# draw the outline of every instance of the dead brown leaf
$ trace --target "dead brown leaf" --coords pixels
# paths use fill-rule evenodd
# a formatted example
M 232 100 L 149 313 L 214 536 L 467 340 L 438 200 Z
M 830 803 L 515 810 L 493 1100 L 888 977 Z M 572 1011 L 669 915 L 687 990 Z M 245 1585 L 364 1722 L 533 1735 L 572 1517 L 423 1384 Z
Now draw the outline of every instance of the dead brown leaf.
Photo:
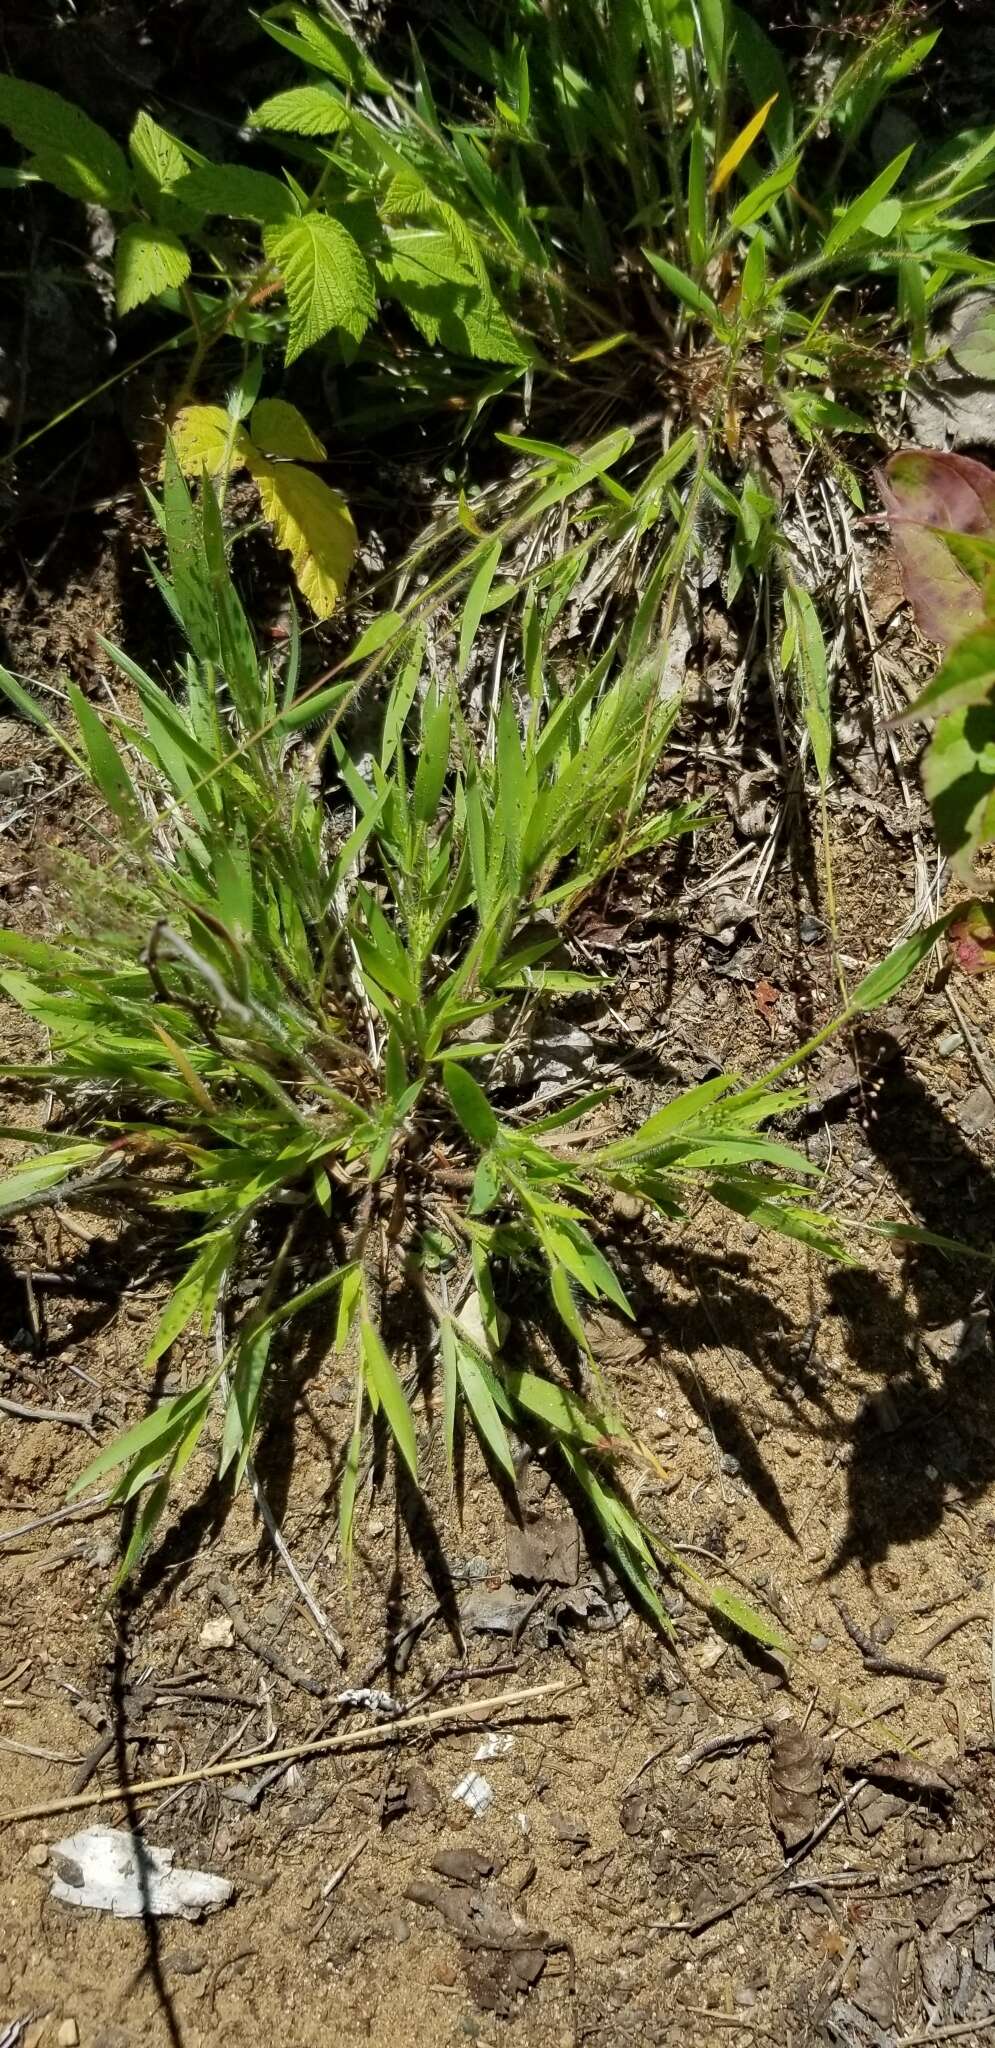
M 790 1853 L 808 1838 L 816 1824 L 826 1759 L 823 1745 L 815 1740 L 791 1719 L 774 1724 L 771 1735 L 768 1799 L 771 1821 L 786 1850 Z

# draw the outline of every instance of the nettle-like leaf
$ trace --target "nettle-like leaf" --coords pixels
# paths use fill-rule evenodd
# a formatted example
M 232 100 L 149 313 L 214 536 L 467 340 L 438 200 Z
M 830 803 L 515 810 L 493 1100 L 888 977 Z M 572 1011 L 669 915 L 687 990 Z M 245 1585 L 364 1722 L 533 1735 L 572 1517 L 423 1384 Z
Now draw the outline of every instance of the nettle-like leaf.
M 250 433 L 255 446 L 269 458 L 324 462 L 327 450 L 296 407 L 279 398 L 265 398 L 257 402 L 250 416 Z
M 292 6 L 288 9 L 275 9 L 263 17 L 263 26 L 274 39 L 309 65 L 328 74 L 344 85 L 359 91 L 388 92 L 390 83 L 377 71 L 354 36 L 347 30 L 325 19 L 318 19 L 302 7 Z M 288 13 L 294 25 L 293 30 L 286 27 L 277 17 Z
M 172 135 L 143 111 L 137 116 L 131 131 L 128 145 L 132 163 L 135 186 L 142 203 L 155 218 L 175 222 L 183 217 L 184 209 L 173 198 L 174 188 L 190 167 L 181 147 Z M 187 209 L 187 218 L 197 219 L 196 209 Z
M 980 585 L 984 550 L 958 549 L 957 540 L 995 543 L 995 473 L 982 463 L 964 456 L 933 451 L 905 450 L 895 455 L 875 478 L 889 518 L 892 540 L 907 593 L 923 633 L 944 644 L 951 644 L 983 620 L 986 610 Z
M 249 430 L 235 422 L 222 406 L 200 405 L 183 408 L 173 423 L 172 435 L 177 461 L 186 476 L 216 476 L 247 468 L 258 486 L 263 513 L 273 526 L 277 544 L 290 552 L 297 584 L 319 618 L 328 618 L 339 601 L 349 577 L 357 543 L 356 530 L 344 497 L 299 462 L 325 460 L 325 449 L 296 408 L 280 399 L 259 400 L 252 412 Z
M 335 88 L 321 80 L 307 85 L 286 90 L 270 97 L 257 108 L 249 119 L 253 127 L 309 136 L 322 136 L 338 132 L 348 121 L 348 112 Z
M 0 76 L 0 122 L 31 155 L 29 169 L 73 198 L 119 210 L 128 206 L 131 192 L 131 175 L 126 157 L 112 137 L 82 111 L 51 90 L 16 78 Z
M 514 367 L 526 367 L 532 356 L 516 333 L 487 282 L 460 251 L 451 233 L 440 227 L 409 227 L 390 232 L 390 257 L 378 266 L 383 289 L 401 304 L 417 328 L 432 345 L 439 344 L 452 353 Z
M 188 170 L 175 186 L 175 195 L 182 203 L 208 215 L 224 215 L 265 225 L 274 225 L 294 216 L 297 208 L 289 188 L 273 175 L 236 164 L 202 164 Z
M 215 477 L 248 465 L 246 433 L 223 407 L 214 405 L 191 405 L 181 409 L 173 421 L 171 432 L 179 466 L 186 476 L 196 478 L 205 473 Z
M 312 472 L 292 463 L 268 464 L 254 458 L 251 469 L 258 486 L 264 515 L 272 522 L 279 545 L 290 552 L 297 584 L 319 618 L 327 618 L 336 606 L 349 578 L 357 543 L 356 530 L 345 499 Z
M 267 228 L 263 238 L 267 257 L 282 273 L 291 320 L 286 357 L 288 364 L 334 328 L 340 329 L 358 344 L 376 310 L 372 273 L 359 245 L 343 224 L 324 214 L 309 213 L 285 225 Z
M 117 307 L 122 316 L 168 289 L 184 284 L 190 273 L 190 258 L 179 236 L 170 228 L 160 224 L 137 222 L 127 225 L 118 238 L 115 251 L 115 274 Z

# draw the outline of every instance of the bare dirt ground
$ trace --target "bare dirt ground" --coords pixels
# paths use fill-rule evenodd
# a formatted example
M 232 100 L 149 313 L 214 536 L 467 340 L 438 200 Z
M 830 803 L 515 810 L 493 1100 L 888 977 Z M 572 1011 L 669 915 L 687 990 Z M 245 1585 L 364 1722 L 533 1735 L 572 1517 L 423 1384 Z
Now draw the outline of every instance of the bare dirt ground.
M 627 1416 L 662 1460 L 665 1481 L 631 1477 L 639 1503 L 687 1565 L 749 1599 L 789 1641 L 790 1657 L 765 1654 L 710 1614 L 691 1579 L 664 1585 L 674 1634 L 665 1642 L 628 1608 L 541 1460 L 522 1461 L 525 1544 L 469 1444 L 460 1518 L 432 1428 L 431 1378 L 417 1406 L 425 1506 L 376 1457 L 362 1489 L 352 1586 L 336 1558 L 334 1482 L 348 1421 L 344 1380 L 331 1366 L 288 1357 L 277 1376 L 259 1448 L 259 1476 L 294 1559 L 347 1647 L 343 1669 L 274 1554 L 246 1491 L 230 1505 L 202 1463 L 190 1471 L 163 1542 L 118 1603 L 105 1605 L 118 1531 L 99 1507 L 41 1526 L 100 1443 L 145 1412 L 150 1390 L 139 1363 L 170 1263 L 137 1224 L 37 1211 L 1 1237 L 0 1397 L 74 1413 L 65 1423 L 0 1414 L 0 1760 L 4 1811 L 309 1739 L 318 1729 L 379 1725 L 370 1747 L 201 1782 L 150 1799 L 0 1826 L 0 2041 L 107 2047 L 214 2039 L 352 2043 L 703 2044 L 742 2040 L 884 2048 L 928 2038 L 983 2041 L 995 2020 L 992 1601 L 995 1393 L 986 1267 L 867 1236 L 862 1266 L 838 1270 L 703 1205 L 671 1236 L 642 1218 L 614 1218 L 615 1247 L 638 1319 L 599 1325 L 596 1349 Z M 745 785 L 720 768 L 729 667 L 719 638 L 696 656 L 706 682 L 663 771 L 668 795 L 713 787 L 721 822 L 692 846 L 620 881 L 589 913 L 583 943 L 618 979 L 610 1006 L 577 1016 L 619 1067 L 621 1115 L 722 1067 L 758 1073 L 835 1006 L 817 854 L 789 819 L 754 915 L 742 916 L 742 880 L 768 841 L 784 771 L 766 766 L 762 683 L 746 712 Z M 824 1204 L 849 1218 L 908 1221 L 990 1250 L 994 1174 L 990 983 L 928 974 L 859 1043 L 834 1043 L 814 1066 L 793 1134 L 824 1170 Z M 842 955 L 851 984 L 905 929 L 930 854 L 913 775 L 910 808 L 868 723 L 869 668 L 857 652 L 845 669 L 830 819 Z M 204 1922 L 115 1919 L 51 1900 L 56 1842 L 94 1821 L 126 1827 L 133 1818 L 181 1864 L 231 1879 L 232 1903 Z M 86 843 L 91 813 L 57 755 L 12 719 L 0 726 L 4 922 L 48 928 L 52 843 Z M 64 663 L 95 689 L 94 624 L 113 635 L 126 625 L 111 514 L 86 586 L 54 591 L 13 577 L 5 627 L 20 670 L 45 678 Z M 388 1717 L 337 1701 L 344 1689 L 374 1686 L 405 1708 L 434 1709 L 564 1679 L 560 1698 L 392 1739 Z M 882 646 L 906 672 L 916 657 L 886 595 L 880 604 Z M 492 1802 L 476 1815 L 453 1795 L 470 1771 L 488 1780 Z M 193 1342 L 168 1358 L 170 1387 L 203 1367 Z M 31 1057 L 29 1033 L 8 1013 L 6 1058 Z M 130 569 L 124 591 L 133 620 L 143 604 Z

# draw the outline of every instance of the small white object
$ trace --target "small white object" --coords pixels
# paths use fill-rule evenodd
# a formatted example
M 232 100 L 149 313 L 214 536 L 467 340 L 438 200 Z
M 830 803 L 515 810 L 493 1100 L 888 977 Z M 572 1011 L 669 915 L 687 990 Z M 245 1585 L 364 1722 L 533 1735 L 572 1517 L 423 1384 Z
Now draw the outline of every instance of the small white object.
M 405 1711 L 403 1703 L 395 1699 L 391 1694 L 377 1688 L 363 1687 L 344 1690 L 335 1696 L 335 1705 L 375 1712 L 387 1716 L 397 1716 Z
M 531 1832 L 529 1819 L 524 1810 L 520 1810 L 516 1816 L 519 1827 L 523 1837 L 528 1837 Z
M 451 1797 L 461 1802 L 477 1817 L 482 1816 L 492 1804 L 494 1796 L 493 1788 L 487 1779 L 477 1772 L 471 1771 L 466 1774 L 453 1789 Z
M 513 1734 L 507 1733 L 501 1734 L 492 1730 L 474 1752 L 474 1762 L 494 1760 L 508 1755 L 514 1747 L 515 1739 Z
M 234 1647 L 235 1639 L 233 1623 L 229 1615 L 225 1614 L 208 1618 L 202 1627 L 199 1638 L 199 1647 L 208 1650 L 226 1650 Z
M 173 1916 L 194 1920 L 229 1903 L 235 1886 L 223 1877 L 183 1868 L 173 1869 L 173 1851 L 150 1846 L 136 1833 L 97 1826 L 53 1844 L 49 1853 L 55 1874 L 50 1897 L 64 1903 L 112 1913 L 116 1917 Z
M 60 2024 L 56 2036 L 57 2048 L 78 2048 L 80 2038 L 78 2026 L 75 2018 L 69 2017 Z

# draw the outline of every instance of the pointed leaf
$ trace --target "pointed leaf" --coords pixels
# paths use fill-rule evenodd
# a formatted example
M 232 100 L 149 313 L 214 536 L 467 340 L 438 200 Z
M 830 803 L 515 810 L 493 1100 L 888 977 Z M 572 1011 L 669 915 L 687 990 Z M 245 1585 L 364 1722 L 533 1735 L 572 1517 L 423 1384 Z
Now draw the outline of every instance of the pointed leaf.
M 303 416 L 294 405 L 280 398 L 264 398 L 256 403 L 251 413 L 250 430 L 253 441 L 265 457 L 307 461 L 325 461 L 326 450 Z
M 779 95 L 775 92 L 757 110 L 724 153 L 715 169 L 710 189 L 714 196 L 722 191 L 761 133 Z
M 256 109 L 249 118 L 252 127 L 310 136 L 334 135 L 348 122 L 348 113 L 341 97 L 334 88 L 320 80 L 306 85 L 289 89 L 271 96 Z
M 126 157 L 108 133 L 78 108 L 48 88 L 0 74 L 0 124 L 8 128 L 18 142 L 33 153 L 33 169 L 41 177 L 71 197 L 117 210 L 128 206 L 132 182 Z
M 253 455 L 250 466 L 260 492 L 263 513 L 272 522 L 278 544 L 290 553 L 298 586 L 319 619 L 329 618 L 341 598 L 349 578 L 357 544 L 356 529 L 345 500 L 319 477 L 294 463 L 271 464 Z
M 118 312 L 123 315 L 165 291 L 183 284 L 190 274 L 190 258 L 179 236 L 171 229 L 160 224 L 140 222 L 127 225 L 118 237 L 115 252 L 116 295 Z
M 367 1384 L 371 1394 L 382 1407 L 398 1448 L 413 1478 L 417 1481 L 417 1450 L 413 1418 L 402 1383 L 375 1327 L 364 1317 L 361 1323 L 361 1343 Z
M 263 238 L 267 257 L 282 272 L 290 315 L 290 327 L 286 359 L 289 364 L 332 329 L 340 328 L 358 344 L 375 312 L 375 299 L 370 268 L 356 240 L 342 224 L 326 215 L 311 212 L 283 226 L 268 228 Z
M 889 518 L 891 537 L 906 589 L 922 631 L 940 642 L 952 643 L 983 622 L 984 608 L 981 593 L 967 569 L 957 562 L 939 528 L 995 540 L 995 473 L 982 463 L 961 455 L 905 449 L 891 459 L 883 471 L 876 472 L 876 481 Z
M 189 169 L 173 188 L 175 196 L 181 203 L 209 216 L 219 214 L 272 226 L 295 216 L 294 202 L 288 187 L 278 178 L 242 165 L 232 164 L 202 164 Z
M 462 1064 L 447 1061 L 443 1066 L 443 1081 L 456 1115 L 467 1134 L 485 1151 L 493 1144 L 499 1133 L 498 1121 L 483 1090 Z

